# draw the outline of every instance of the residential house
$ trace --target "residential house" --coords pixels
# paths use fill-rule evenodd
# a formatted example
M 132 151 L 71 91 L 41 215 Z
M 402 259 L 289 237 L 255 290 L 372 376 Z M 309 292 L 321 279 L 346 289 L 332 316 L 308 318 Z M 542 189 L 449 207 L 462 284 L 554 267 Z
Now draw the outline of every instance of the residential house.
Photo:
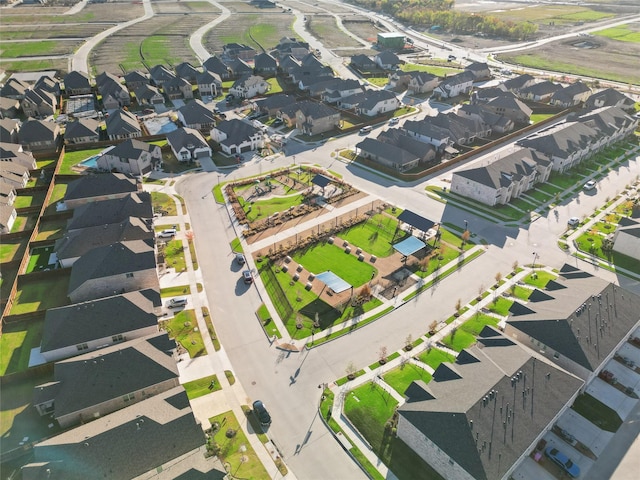
M 227 63 L 228 68 L 233 78 L 240 78 L 244 76 L 251 75 L 253 74 L 253 68 L 247 63 L 245 61 L 238 58 L 234 58 Z
M 151 197 L 149 192 L 138 191 L 113 199 L 99 200 L 78 206 L 73 211 L 73 215 L 67 222 L 67 233 L 70 234 L 75 231 L 96 226 L 101 226 L 125 222 L 132 218 L 141 218 L 149 227 L 154 214 L 151 201 Z
M 286 57 L 290 56 L 299 61 L 309 54 L 309 44 L 298 40 L 292 37 L 283 37 L 276 46 L 274 51 L 272 53 L 281 60 Z
M 64 140 L 65 144 L 78 144 L 98 142 L 100 138 L 100 133 L 102 129 L 102 124 L 94 119 L 88 118 L 82 118 L 67 123 L 64 135 Z
M 81 71 L 75 71 L 75 70 L 68 73 L 63 80 L 65 96 L 81 95 L 92 94 L 92 88 L 89 74 Z
M 385 50 L 375 55 L 374 60 L 378 67 L 384 70 L 395 70 L 402 62 L 396 54 L 389 50 Z
M 92 249 L 76 260 L 72 267 L 69 283 L 68 295 L 72 303 L 77 303 L 122 293 L 159 287 L 156 271 L 156 261 L 153 241 L 137 240 L 130 240 Z
M 339 99 L 359 93 L 363 93 L 365 89 L 358 80 L 350 79 L 333 78 L 315 83 L 309 86 L 308 92 L 311 97 L 319 97 L 326 103 L 332 104 L 337 102 Z
M 493 87 L 489 87 L 474 89 L 471 95 L 470 99 L 472 104 L 479 103 L 486 103 L 495 98 L 502 96 L 509 96 L 513 98 L 516 98 L 514 94 L 508 91 L 504 88 L 502 84 Z
M 104 108 L 109 111 L 118 109 L 125 106 L 129 106 L 131 102 L 130 93 L 127 87 L 121 83 L 121 78 L 106 72 L 104 72 L 96 77 L 96 82 L 99 94 L 102 96 L 102 103 Z
M 222 81 L 219 75 L 211 71 L 205 70 L 205 71 L 197 75 L 196 80 L 199 92 L 201 96 L 209 96 L 216 97 L 222 93 Z
M 153 477 L 170 478 L 178 472 L 185 472 L 177 476 L 184 478 L 222 478 L 225 474 L 222 468 L 203 470 L 210 473 L 201 474 L 201 464 L 206 451 L 205 444 L 206 440 L 202 427 L 195 418 L 183 386 L 178 386 L 123 409 L 39 442 L 33 449 L 33 462 L 22 467 L 21 475 L 24 480 L 49 479 L 81 480 L 103 478 L 112 480 L 147 479 Z M 193 464 L 199 465 L 198 469 L 192 468 Z
M 427 72 L 413 71 L 415 72 L 407 72 L 409 80 L 406 86 L 408 95 L 420 94 L 427 93 L 434 90 L 440 83 L 440 78 Z
M 304 133 L 311 136 L 321 134 L 337 128 L 340 122 L 340 111 L 322 103 L 305 100 L 290 105 L 281 109 L 278 116 L 289 126 L 295 125 L 300 130 Z
M 356 154 L 361 157 L 372 161 L 390 169 L 402 172 L 409 170 L 418 166 L 420 160 L 418 156 L 410 152 L 392 144 L 379 140 L 371 138 L 366 138 L 356 145 Z
M 211 130 L 211 139 L 219 144 L 223 152 L 229 155 L 236 154 L 240 154 L 244 152 L 253 151 L 264 146 L 264 138 L 262 132 L 253 126 L 243 121 L 236 119 L 222 121 Z
M 222 81 L 229 80 L 231 77 L 231 73 L 228 68 L 217 56 L 213 55 L 206 60 L 203 65 L 206 71 L 213 73 L 218 75 Z
M 484 62 L 474 62 L 464 67 L 465 71 L 471 72 L 474 78 L 474 82 L 482 81 L 491 79 L 492 75 L 490 70 L 488 64 Z
M 402 91 L 406 90 L 411 79 L 416 72 L 415 71 L 407 72 L 397 69 L 390 74 L 389 75 L 388 86 L 393 89 L 397 91 Z
M 640 222 L 628 217 L 622 217 L 616 230 L 612 237 L 613 246 L 612 251 L 619 256 L 625 257 L 633 261 L 640 261 Z
M 147 73 L 139 70 L 135 70 L 128 73 L 124 76 L 125 83 L 127 87 L 130 91 L 135 91 L 144 85 L 148 85 L 150 82 L 150 75 Z
M 29 84 L 11 76 L 5 83 L 0 90 L 0 96 L 18 100 L 23 99 L 26 92 L 29 88 Z
M 234 82 L 234 84 L 229 88 L 229 93 L 234 95 L 237 98 L 252 98 L 258 95 L 261 95 L 265 93 L 270 89 L 270 85 L 263 77 L 256 75 L 245 75 Z
M 21 107 L 24 113 L 28 117 L 45 117 L 53 115 L 59 107 L 58 100 L 54 94 L 42 89 L 29 89 L 25 92 L 24 97 L 21 101 Z
M 558 278 L 551 281 L 525 305 L 515 302 L 505 328 L 505 334 L 532 348 L 552 362 L 583 379 L 588 384 L 595 378 L 602 368 L 628 339 L 632 332 L 640 326 L 637 312 L 640 308 L 640 297 L 632 292 L 566 264 L 560 269 Z
M 252 61 L 257 54 L 256 50 L 251 47 L 244 44 L 234 43 L 230 43 L 223 45 L 223 55 L 231 59 L 239 59 L 245 61 Z
M 311 53 L 309 53 L 303 57 L 300 61 L 301 66 L 310 67 L 320 67 L 324 66 L 322 62 L 318 59 L 315 54 Z
M 207 131 L 214 127 L 215 123 L 215 116 L 212 110 L 205 105 L 201 100 L 196 99 L 188 102 L 177 110 L 178 119 L 182 124 L 183 126 L 201 131 Z
M 628 112 L 631 113 L 635 111 L 635 102 L 627 96 L 612 88 L 608 88 L 592 94 L 585 102 L 585 108 L 591 109 L 594 108 L 599 108 L 607 106 L 614 106 L 619 107 Z
M 638 127 L 640 121 L 638 118 L 626 113 L 622 108 L 613 106 L 598 108 L 582 114 L 576 117 L 577 121 L 593 128 L 606 137 L 608 144 L 615 143 L 633 134 Z M 572 118 L 571 115 L 568 120 Z
M 406 392 L 407 401 L 398 408 L 397 436 L 445 479 L 484 480 L 508 479 L 519 465 L 530 453 L 559 417 L 573 402 L 580 392 L 583 381 L 555 366 L 541 356 L 512 341 L 490 327 L 485 327 L 481 332 L 475 345 L 460 352 L 454 364 L 442 362 L 433 374 L 433 379 L 427 384 L 421 380 L 412 382 Z
M 587 99 L 591 93 L 591 89 L 586 85 L 579 81 L 577 81 L 555 92 L 551 97 L 549 101 L 551 105 L 567 108 L 577 105 L 587 100 Z
M 423 142 L 407 134 L 404 130 L 396 128 L 397 129 L 389 129 L 382 132 L 378 135 L 377 139 L 386 143 L 396 146 L 417 156 L 419 160 L 419 164 L 424 167 L 431 167 L 438 163 L 436 147 L 431 144 Z
M 488 109 L 482 104 L 464 104 L 458 108 L 455 112 L 456 115 L 471 118 L 484 123 L 493 133 L 506 133 L 513 130 L 515 127 L 515 123 L 510 119 L 502 115 L 499 115 Z
M 0 161 L 5 162 L 9 162 L 21 165 L 31 170 L 37 169 L 36 160 L 31 151 L 25 151 L 20 144 L 0 142 Z
M 254 102 L 260 112 L 270 116 L 276 116 L 279 110 L 296 102 L 296 97 L 288 94 L 278 93 L 262 99 L 259 99 Z
M 527 125 L 529 124 L 532 111 L 528 106 L 509 92 L 505 92 L 504 94 L 491 99 L 486 103 L 482 104 L 484 108 L 500 116 L 506 117 L 516 124 L 519 125 Z
M 265 77 L 271 77 L 276 75 L 278 66 L 276 59 L 267 53 L 261 53 L 256 55 L 254 59 L 254 69 L 255 73 L 261 75 Z
M 0 234 L 5 234 L 10 233 L 17 217 L 17 212 L 14 206 L 3 203 L 0 199 Z M 7 184 L 0 180 L 0 195 L 2 195 L 2 192 L 7 188 L 15 189 L 11 185 Z
M 31 151 L 44 150 L 57 150 L 59 143 L 61 129 L 58 123 L 51 121 L 46 121 L 29 118 L 21 125 L 18 137 L 21 145 L 26 149 Z
M 138 240 L 153 240 L 155 236 L 153 229 L 144 218 L 130 217 L 118 223 L 97 225 L 66 232 L 63 237 L 55 241 L 54 249 L 59 265 L 63 268 L 71 267 L 80 257 L 94 248 L 110 245 L 123 241 Z
M 164 95 L 155 87 L 151 85 L 147 84 L 143 84 L 134 91 L 136 99 L 140 106 L 149 105 L 164 104 L 165 100 Z
M 291 55 L 287 55 L 283 57 L 280 57 L 279 64 L 279 69 L 284 75 L 290 76 L 295 70 L 301 66 L 300 62 Z
M 470 94 L 469 93 L 473 87 L 474 75 L 468 71 L 464 71 L 447 77 L 433 90 L 433 94 L 437 97 L 442 98 L 453 98 L 462 95 Z
M 120 109 L 110 115 L 106 120 L 106 128 L 107 134 L 110 140 L 118 140 L 138 137 L 142 136 L 142 131 L 137 118 L 134 113 Z
M 14 119 L 18 117 L 20 106 L 20 101 L 16 99 L 3 96 L 0 95 L 0 119 Z
M 193 89 L 191 83 L 185 79 L 180 77 L 174 77 L 174 78 L 163 83 L 163 88 L 164 92 L 170 100 L 179 99 L 193 99 Z
M 17 195 L 16 191 L 14 187 L 4 182 L 0 182 L 0 204 L 12 206 L 14 202 Z
M 203 158 L 212 158 L 212 150 L 198 130 L 190 128 L 180 128 L 167 134 L 167 140 L 175 156 L 179 162 L 191 162 Z
M 521 99 L 529 100 L 540 103 L 548 103 L 552 97 L 557 91 L 562 90 L 562 86 L 547 80 L 539 82 L 519 90 L 518 95 Z
M 54 366 L 54 380 L 34 387 L 33 396 L 33 403 L 40 416 L 51 415 L 63 429 L 78 426 L 130 406 L 180 385 L 176 360 L 170 353 L 176 348 L 175 340 L 170 340 L 165 332 L 125 341 L 125 335 L 116 335 L 123 340 L 111 346 L 57 362 Z
M 529 74 L 523 74 L 512 78 L 511 78 L 503 82 L 502 85 L 505 90 L 515 94 L 515 95 L 519 95 L 519 91 L 533 85 L 536 81 L 535 77 Z
M 373 90 L 365 92 L 366 99 L 358 104 L 356 107 L 356 113 L 359 115 L 364 115 L 370 117 L 374 117 L 383 114 L 395 111 L 400 106 L 400 102 L 396 95 L 392 91 L 386 90 Z
M 29 168 L 19 163 L 1 161 L 0 164 L 0 181 L 9 185 L 16 189 L 25 188 L 30 178 L 30 172 Z
M 308 86 L 321 81 L 334 78 L 333 72 L 331 68 L 327 66 L 319 66 L 317 65 L 307 66 L 302 65 L 296 68 L 291 71 L 290 76 L 291 80 L 296 84 L 300 90 L 306 90 Z
M 19 143 L 19 136 L 18 134 L 20 126 L 21 125 L 19 121 L 11 118 L 0 118 L 0 142 L 13 143 Z
M 175 67 L 175 71 L 178 77 L 183 78 L 188 81 L 192 84 L 196 84 L 196 78 L 201 72 L 193 66 L 187 62 L 183 62 Z
M 551 172 L 551 163 L 534 150 L 525 148 L 517 150 L 506 156 L 482 166 L 454 172 L 451 182 L 450 190 L 462 196 L 489 206 L 508 204 L 512 199 L 520 197 L 523 193 L 533 188 L 538 183 L 543 183 L 547 181 Z
M 33 90 L 39 90 L 46 91 L 54 95 L 57 101 L 61 94 L 60 84 L 58 80 L 54 78 L 54 76 L 50 74 L 47 74 L 40 76 L 34 85 Z
M 151 68 L 149 72 L 151 81 L 154 86 L 159 87 L 164 87 L 165 83 L 169 82 L 177 78 L 176 74 L 163 65 L 159 64 Z
M 120 173 L 105 173 L 97 174 L 85 175 L 69 183 L 64 198 L 64 203 L 68 209 L 73 209 L 88 203 L 112 199 L 127 197 L 132 193 L 136 193 L 142 190 L 142 186 L 134 177 Z
M 138 176 L 142 176 L 148 174 L 152 171 L 158 169 L 162 161 L 162 152 L 159 146 L 140 141 L 136 139 L 128 139 L 108 151 L 105 151 L 97 160 L 97 168 L 104 171 L 116 172 Z
M 362 72 L 368 72 L 373 71 L 378 69 L 378 65 L 373 59 L 366 55 L 362 54 L 358 54 L 351 57 L 350 64 L 352 67 Z
M 430 117 L 424 119 L 440 127 L 448 132 L 450 138 L 455 144 L 462 145 L 467 145 L 472 143 L 478 139 L 488 138 L 491 134 L 491 126 L 487 125 L 484 120 L 472 117 L 460 116 L 453 113 L 448 113 Z
M 404 123 L 402 128 L 408 135 L 416 138 L 420 141 L 433 145 L 441 153 L 451 142 L 450 135 L 448 131 L 432 123 L 427 118 L 426 117 L 425 119 L 418 121 L 409 120 Z

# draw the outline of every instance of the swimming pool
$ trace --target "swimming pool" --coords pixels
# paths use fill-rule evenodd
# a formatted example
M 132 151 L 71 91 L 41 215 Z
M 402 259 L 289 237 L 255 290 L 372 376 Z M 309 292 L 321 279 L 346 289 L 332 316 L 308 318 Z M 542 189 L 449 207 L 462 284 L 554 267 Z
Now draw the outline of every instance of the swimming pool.
M 79 163 L 79 165 L 87 168 L 91 168 L 96 169 L 97 167 L 97 160 L 101 155 L 102 154 L 98 154 L 93 156 L 86 159 Z

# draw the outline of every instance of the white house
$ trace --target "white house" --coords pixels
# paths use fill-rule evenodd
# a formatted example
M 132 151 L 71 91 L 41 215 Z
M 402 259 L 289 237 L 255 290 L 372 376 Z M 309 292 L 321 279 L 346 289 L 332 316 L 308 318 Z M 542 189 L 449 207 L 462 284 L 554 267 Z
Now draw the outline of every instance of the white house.
M 200 158 L 210 158 L 212 155 L 212 150 L 198 130 L 187 128 L 180 128 L 167 134 L 167 140 L 176 158 L 181 162 L 187 162 L 196 160 Z
M 264 146 L 264 136 L 260 130 L 245 122 L 237 119 L 232 119 L 221 122 L 211 130 L 211 137 L 215 142 L 219 143 L 223 152 L 230 155 L 244 153 L 242 152 L 254 151 Z
M 236 81 L 229 90 L 228 92 L 238 98 L 251 98 L 265 93 L 269 90 L 270 86 L 261 76 L 253 75 L 249 75 L 241 78 Z

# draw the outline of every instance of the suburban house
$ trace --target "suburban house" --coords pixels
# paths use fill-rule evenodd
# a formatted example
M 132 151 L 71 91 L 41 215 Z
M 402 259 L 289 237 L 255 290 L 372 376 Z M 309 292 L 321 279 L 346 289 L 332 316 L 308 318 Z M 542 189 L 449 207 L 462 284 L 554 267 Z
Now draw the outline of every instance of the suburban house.
M 143 84 L 134 91 L 136 99 L 139 105 L 149 105 L 164 104 L 165 100 L 164 95 L 155 87 L 151 85 L 147 84 Z
M 418 156 L 408 151 L 386 142 L 371 138 L 366 138 L 356 145 L 356 154 L 361 157 L 368 159 L 385 167 L 401 172 L 406 171 L 418 166 L 420 160 Z
M 397 91 L 402 91 L 407 89 L 408 84 L 412 77 L 416 73 L 415 71 L 407 72 L 397 69 L 391 73 L 388 78 L 388 86 L 393 89 Z
M 66 96 L 81 95 L 92 94 L 92 89 L 91 82 L 88 73 L 73 70 L 63 77 L 64 91 Z
M 640 308 L 640 296 L 569 265 L 565 264 L 560 270 L 558 278 L 549 282 L 544 289 L 525 305 L 517 302 L 512 306 L 504 334 L 510 336 L 544 356 L 550 361 L 583 379 L 587 384 L 596 377 L 602 367 L 627 340 L 633 331 L 640 326 L 638 315 Z
M 486 103 L 491 100 L 500 96 L 507 95 L 516 98 L 514 94 L 506 90 L 503 86 L 503 83 L 496 86 L 474 89 L 470 97 L 471 103 Z
M 481 62 L 474 62 L 464 67 L 465 71 L 471 72 L 474 78 L 474 82 L 488 80 L 492 78 L 491 72 L 487 63 Z
M 415 71 L 413 72 L 408 72 L 408 81 L 406 85 L 407 93 L 409 95 L 425 93 L 432 91 L 440 84 L 440 78 L 427 72 L 421 72 Z
M 341 99 L 358 93 L 362 93 L 366 90 L 360 83 L 359 81 L 352 79 L 344 79 L 337 78 L 325 80 L 310 85 L 308 89 L 309 95 L 313 97 L 320 97 L 325 103 L 335 103 Z
M 302 91 L 306 90 L 308 86 L 314 83 L 334 78 L 333 71 L 330 67 L 322 65 L 313 64 L 309 66 L 302 65 L 292 70 L 289 75 L 293 83 Z
M 284 107 L 278 112 L 279 117 L 289 126 L 294 126 L 308 135 L 314 135 L 323 133 L 331 130 L 337 127 L 340 121 L 340 112 L 327 105 L 307 100 L 304 100 Z
M 617 254 L 636 261 L 640 261 L 640 222 L 627 217 L 622 217 L 616 230 L 612 237 L 613 246 L 612 251 Z
M 34 170 L 37 168 L 37 163 L 35 158 L 30 151 L 24 151 L 22 145 L 13 143 L 8 143 L 0 142 L 0 161 L 5 162 L 10 162 L 19 164 Z
M 107 134 L 110 140 L 119 140 L 138 137 L 142 136 L 142 131 L 137 118 L 135 114 L 121 109 L 118 109 L 106 118 L 106 128 Z
M 256 55 L 254 59 L 254 70 L 256 74 L 262 75 L 268 77 L 274 76 L 277 72 L 278 65 L 276 59 L 267 53 L 261 53 Z
M 261 95 L 265 93 L 270 89 L 270 85 L 263 77 L 256 75 L 245 75 L 234 82 L 234 83 L 230 88 L 228 92 L 238 98 L 252 98 L 258 95 Z
M 282 37 L 272 53 L 281 60 L 286 57 L 290 56 L 298 60 L 300 60 L 309 54 L 309 43 L 303 42 L 291 37 Z
M 169 339 L 166 333 L 162 332 L 153 335 L 120 342 L 99 350 L 56 362 L 54 368 L 54 380 L 34 387 L 33 403 L 40 416 L 51 415 L 63 429 L 86 423 L 142 401 L 147 398 L 179 386 L 178 370 L 175 358 L 170 354 L 176 347 L 175 341 Z
M 232 77 L 237 79 L 246 75 L 253 75 L 253 68 L 247 63 L 243 60 L 239 58 L 234 58 L 227 63 L 228 68 L 231 73 Z
M 358 115 L 364 115 L 370 117 L 374 117 L 386 113 L 393 112 L 400 106 L 400 102 L 396 95 L 392 91 L 386 90 L 373 90 L 365 92 L 366 99 L 363 101 L 358 103 L 355 109 Z
M 433 91 L 433 95 L 442 98 L 452 98 L 461 95 L 465 95 L 469 93 L 473 87 L 474 77 L 472 73 L 468 71 L 463 71 L 463 72 L 446 77 Z
M 587 100 L 587 99 L 591 93 L 591 89 L 586 85 L 579 81 L 577 81 L 555 92 L 550 98 L 549 103 L 553 105 L 568 108 L 579 104 Z
M 7 204 L 0 201 L 0 233 L 5 234 L 10 233 L 13 226 L 17 217 L 17 213 L 15 207 L 12 205 Z M 0 180 L 0 195 L 7 188 L 14 188 Z
M 203 158 L 212 158 L 212 152 L 211 148 L 198 130 L 187 128 L 180 128 L 167 134 L 167 140 L 174 154 L 179 162 L 191 162 Z
M 16 78 L 10 77 L 4 84 L 0 90 L 0 96 L 20 100 L 24 97 L 26 91 L 30 88 L 28 84 Z
M 271 116 L 276 116 L 279 111 L 286 106 L 294 104 L 297 100 L 294 96 L 282 93 L 271 95 L 265 98 L 257 100 L 254 102 L 261 113 Z
M 590 109 L 611 106 L 619 107 L 625 111 L 630 113 L 635 111 L 635 102 L 627 96 L 612 88 L 608 88 L 590 95 L 585 102 L 585 107 Z
M 164 91 L 168 98 L 172 100 L 177 99 L 189 99 L 193 98 L 193 91 L 191 83 L 187 80 L 181 77 L 175 77 L 172 79 L 168 80 L 163 83 L 162 87 Z
M 197 69 L 188 62 L 183 62 L 175 66 L 175 71 L 178 76 L 185 79 L 191 83 L 191 84 L 195 84 L 197 75 L 201 72 Z
M 205 105 L 201 100 L 197 99 L 188 102 L 177 110 L 178 119 L 182 124 L 183 126 L 201 131 L 210 130 L 215 124 L 215 116 L 212 110 Z
M 157 279 L 154 245 L 154 241 L 136 240 L 131 240 L 95 248 L 86 253 L 73 264 L 69 281 L 68 296 L 73 303 L 86 301 L 132 291 L 152 288 L 157 289 L 159 284 Z
M 127 197 L 132 193 L 136 193 L 141 192 L 142 186 L 134 177 L 120 173 L 105 173 L 101 174 L 84 175 L 69 183 L 64 198 L 64 203 L 68 209 L 73 209 L 85 204 L 98 201 Z
M 490 206 L 506 204 L 513 199 L 518 197 L 524 192 L 534 187 L 536 183 L 543 183 L 547 181 L 552 169 L 551 163 L 534 150 L 523 148 L 492 162 L 487 165 L 454 172 L 451 182 L 451 191 L 460 195 Z
M 81 118 L 67 123 L 64 135 L 64 140 L 65 144 L 80 144 L 100 141 L 101 123 L 91 118 Z
M 238 58 L 245 61 L 249 61 L 253 60 L 257 53 L 256 50 L 251 47 L 244 44 L 234 43 L 230 43 L 223 45 L 223 55 L 229 58 L 233 59 Z
M 530 118 L 532 111 L 528 106 L 509 92 L 505 92 L 504 94 L 490 99 L 486 103 L 482 103 L 484 108 L 498 115 L 506 117 L 516 124 L 519 125 L 525 125 L 529 124 Z
M 196 81 L 200 95 L 203 96 L 210 96 L 215 97 L 219 95 L 222 91 L 222 82 L 221 77 L 217 74 L 211 71 L 205 70 L 204 72 L 200 73 L 196 76 Z
M 100 200 L 85 204 L 74 208 L 72 218 L 67 221 L 67 231 L 69 234 L 76 230 L 96 226 L 101 226 L 118 223 L 126 221 L 131 217 L 144 219 L 147 225 L 151 225 L 151 220 L 154 214 L 151 202 L 151 197 L 149 192 L 140 191 L 127 194 L 123 196 L 113 199 Z
M 124 76 L 125 83 L 130 91 L 135 91 L 142 86 L 150 83 L 150 77 L 148 73 L 139 70 L 135 70 L 128 73 Z
M 373 70 L 378 70 L 378 65 L 374 60 L 368 56 L 363 54 L 359 54 L 351 57 L 350 64 L 353 67 L 362 72 L 369 72 Z
M 210 134 L 212 140 L 220 144 L 222 151 L 228 155 L 239 154 L 250 151 L 254 151 L 264 146 L 264 138 L 262 132 L 253 126 L 243 121 L 236 119 L 226 120 L 221 122 L 212 129 Z
M 123 409 L 39 442 L 33 449 L 33 461 L 22 468 L 22 478 L 26 480 L 43 479 L 85 480 L 89 478 L 117 480 L 158 477 L 163 470 L 170 472 L 165 478 L 169 478 L 178 472 L 184 472 L 183 478 L 222 478 L 225 473 L 222 469 L 205 469 L 206 473 L 202 474 L 202 458 L 206 454 L 205 437 L 202 427 L 195 418 L 183 386 L 178 386 Z M 197 469 L 192 468 L 194 464 L 198 465 Z
M 137 240 L 153 240 L 156 234 L 144 218 L 130 217 L 120 222 L 93 226 L 66 232 L 63 237 L 58 239 L 55 243 L 54 248 L 59 265 L 63 268 L 71 267 L 80 257 L 95 248 L 113 244 L 124 241 Z
M 374 61 L 379 68 L 385 70 L 395 70 L 402 62 L 396 54 L 389 50 L 384 50 L 376 55 L 374 58 Z
M 518 95 L 521 99 L 529 100 L 540 103 L 548 103 L 554 94 L 562 89 L 561 85 L 546 80 L 541 82 L 535 83 L 519 90 Z
M 17 195 L 16 191 L 14 187 L 4 182 L 0 182 L 0 204 L 5 205 L 12 206 L 14 202 Z
M 130 93 L 127 87 L 121 83 L 121 79 L 105 71 L 96 77 L 96 83 L 99 93 L 102 97 L 102 103 L 105 109 L 109 111 L 118 109 L 125 106 L 129 106 L 131 102 Z
M 25 92 L 24 97 L 21 101 L 21 107 L 24 113 L 28 117 L 44 117 L 54 115 L 59 106 L 57 97 L 52 93 L 42 89 L 30 89 Z
M 206 60 L 203 64 L 205 70 L 218 75 L 222 81 L 231 79 L 231 74 L 228 68 L 217 56 L 213 55 Z
M 481 104 L 464 104 L 458 108 L 455 112 L 458 116 L 471 118 L 484 123 L 493 132 L 505 133 L 515 129 L 515 123 L 507 117 L 499 115 L 486 108 Z
M 140 141 L 136 139 L 129 139 L 117 145 L 112 149 L 103 153 L 97 160 L 97 167 L 101 170 L 140 176 L 148 174 L 153 170 L 158 169 L 162 162 L 162 152 L 159 146 Z
M 0 181 L 10 185 L 11 186 L 16 189 L 25 188 L 30 178 L 30 169 L 22 164 L 6 161 L 2 161 L 0 164 Z
M 484 120 L 478 118 L 458 115 L 454 113 L 447 113 L 425 118 L 425 120 L 438 126 L 447 131 L 453 143 L 460 145 L 467 145 L 472 143 L 478 139 L 488 138 L 492 132 L 491 127 L 484 122 Z
M 445 479 L 484 480 L 507 479 L 536 446 L 539 441 L 579 394 L 584 381 L 555 366 L 543 357 L 514 342 L 490 327 L 485 327 L 480 334 L 475 345 L 460 352 L 454 364 L 442 362 L 433 374 L 433 378 L 427 385 L 421 380 L 412 382 L 405 393 L 407 401 L 398 408 L 397 436 Z
M 301 66 L 300 61 L 290 55 L 287 55 L 283 57 L 281 55 L 279 62 L 279 69 L 284 75 L 290 76 L 295 70 Z
M 161 304 L 159 289 L 145 289 L 55 308 L 48 309 L 45 316 L 40 353 L 47 363 L 86 353 L 114 344 L 118 344 L 124 341 L 156 334 L 158 330 L 158 317 Z
M 19 100 L 3 96 L 0 95 L 0 119 L 17 118 L 19 113 L 20 106 L 20 102 Z
M 536 78 L 529 74 L 523 74 L 516 77 L 508 79 L 502 83 L 502 88 L 516 95 L 519 95 L 519 91 L 532 85 L 536 82 Z
M 154 86 L 159 87 L 164 87 L 165 83 L 169 82 L 173 80 L 177 77 L 175 73 L 163 65 L 159 64 L 151 68 L 149 72 L 151 81 Z
M 31 151 L 42 150 L 57 150 L 59 145 L 60 135 L 61 132 L 60 125 L 52 121 L 47 121 L 28 118 L 21 126 L 18 136 L 20 144 L 26 149 Z
M 386 143 L 393 145 L 409 152 L 417 156 L 419 160 L 419 164 L 427 167 L 432 166 L 438 163 L 437 156 L 437 149 L 431 144 L 423 142 L 409 135 L 403 130 L 397 128 L 395 129 L 389 129 L 382 132 L 378 135 L 377 139 Z
M 443 151 L 451 142 L 450 135 L 448 131 L 430 122 L 425 117 L 425 119 L 418 121 L 409 120 L 404 123 L 402 129 L 410 136 L 414 137 L 423 142 L 433 145 L 439 152 Z
M 56 98 L 56 99 L 60 97 L 61 93 L 60 84 L 58 80 L 53 75 L 45 74 L 40 76 L 34 85 L 33 90 L 43 90 L 53 94 Z

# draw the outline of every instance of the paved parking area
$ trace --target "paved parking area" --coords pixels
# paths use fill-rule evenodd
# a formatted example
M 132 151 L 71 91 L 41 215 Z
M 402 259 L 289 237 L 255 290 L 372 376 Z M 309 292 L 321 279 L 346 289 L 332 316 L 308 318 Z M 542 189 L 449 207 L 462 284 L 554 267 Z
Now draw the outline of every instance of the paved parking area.
M 638 401 L 638 399 L 631 398 L 599 378 L 595 378 L 590 384 L 585 391 L 594 397 L 617 412 L 621 419 L 625 419 L 633 409 Z
M 625 357 L 629 359 L 635 363 L 635 365 L 640 366 L 640 349 L 636 348 L 627 342 L 620 348 L 618 352 L 620 356 Z
M 568 409 L 558 420 L 557 425 L 572 435 L 580 442 L 591 450 L 595 455 L 599 457 L 611 439 L 614 435 L 614 433 L 602 430 L 572 409 Z
M 626 366 L 616 360 L 611 360 L 606 364 L 605 368 L 614 374 L 614 376 L 617 380 L 617 382 L 626 387 L 630 387 L 636 390 L 640 385 L 640 375 Z

